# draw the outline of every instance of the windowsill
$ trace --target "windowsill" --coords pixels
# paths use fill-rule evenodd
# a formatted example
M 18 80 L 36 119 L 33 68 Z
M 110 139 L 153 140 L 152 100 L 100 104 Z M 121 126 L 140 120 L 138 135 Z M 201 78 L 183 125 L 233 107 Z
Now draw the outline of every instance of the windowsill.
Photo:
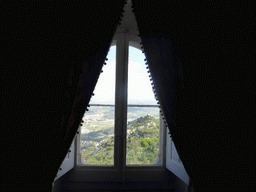
M 108 165 L 110 166 L 102 165 L 93 166 L 91 165 L 77 165 L 73 168 L 76 170 L 80 170 L 97 171 L 117 171 L 118 169 L 114 166 Z M 128 165 L 125 167 L 125 171 L 131 171 L 129 170 L 136 171 L 153 170 L 164 170 L 166 169 L 164 165 Z
M 120 175 L 120 171 L 116 169 L 91 169 L 75 168 L 70 171 L 69 176 L 69 181 L 72 182 L 111 182 L 109 181 L 121 182 L 122 180 Z M 133 168 L 125 170 L 123 173 L 124 177 L 124 180 L 131 181 L 157 181 L 157 180 L 161 181 L 165 176 L 166 168 L 162 167 L 154 167 L 150 168 L 150 167 L 137 168 Z
M 66 174 L 61 178 L 57 182 L 55 187 L 59 189 L 55 191 L 69 190 L 71 191 L 74 190 L 84 190 L 88 189 L 88 190 L 92 189 L 97 190 L 111 190 L 144 189 L 174 189 L 175 185 L 174 185 L 177 178 L 170 172 L 165 168 L 161 171 L 149 171 L 151 172 L 143 171 L 126 171 L 125 173 L 126 177 L 124 181 L 118 180 L 118 174 L 116 175 L 117 177 L 107 180 L 93 179 L 87 180 L 78 178 L 81 173 L 77 170 L 73 169 Z M 99 173 L 96 175 L 91 175 L 91 173 L 91 171 L 87 172 L 82 171 L 84 176 L 90 174 L 92 179 L 93 176 L 100 177 Z

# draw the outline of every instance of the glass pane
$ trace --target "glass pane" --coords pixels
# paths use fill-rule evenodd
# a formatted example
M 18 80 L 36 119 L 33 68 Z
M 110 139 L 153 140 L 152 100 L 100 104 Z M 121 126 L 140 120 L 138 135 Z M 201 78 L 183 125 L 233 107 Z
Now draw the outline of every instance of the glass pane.
M 159 147 L 159 107 L 128 107 L 128 114 L 127 135 L 126 158 L 126 165 L 161 165 L 161 159 L 160 155 L 162 154 L 161 150 Z
M 146 66 L 144 59 L 145 57 L 140 50 L 131 46 L 129 46 L 129 50 L 128 77 L 128 104 L 146 104 L 157 105 L 157 102 L 154 96 L 151 83 L 149 76 L 150 75 L 147 71 Z
M 97 106 L 95 105 L 108 104 L 115 105 L 115 85 L 116 57 L 116 46 L 111 46 L 107 58 L 108 58 L 107 65 L 103 65 L 103 71 L 100 75 L 94 91 L 95 96 L 91 98 L 89 111 L 84 114 L 83 120 L 84 122 L 81 127 L 80 142 L 80 150 L 82 161 L 85 165 L 114 165 L 114 126 L 115 106 Z
M 108 60 L 108 61 L 105 62 L 108 64 L 104 65 L 103 66 L 102 71 L 103 69 L 103 73 L 100 73 L 100 75 L 98 81 L 94 90 L 94 97 L 93 95 L 90 101 L 90 104 L 109 104 L 114 105 L 115 103 L 115 82 L 116 74 L 115 76 L 116 68 L 116 46 L 111 46 L 109 52 L 107 56 Z
M 161 165 L 161 148 L 159 148 L 159 107 L 140 107 L 136 105 L 157 105 L 152 89 L 150 78 L 145 65 L 144 56 L 139 49 L 129 46 L 129 52 L 128 75 L 128 93 L 127 130 L 126 157 L 126 165 Z M 128 105 L 135 105 L 132 107 Z
M 87 165 L 114 165 L 114 107 L 98 106 L 91 106 L 90 109 L 83 118 L 84 123 L 82 124 L 81 131 L 81 139 L 80 148 L 82 155 L 82 162 Z

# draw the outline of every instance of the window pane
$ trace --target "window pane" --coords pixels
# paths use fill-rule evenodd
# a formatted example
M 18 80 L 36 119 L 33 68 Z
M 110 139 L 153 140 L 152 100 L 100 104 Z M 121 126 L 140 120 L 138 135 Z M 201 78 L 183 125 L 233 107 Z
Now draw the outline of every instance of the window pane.
M 103 73 L 100 74 L 98 81 L 94 90 L 94 97 L 93 95 L 90 101 L 90 104 L 115 104 L 115 81 L 116 75 L 115 77 L 116 67 L 116 46 L 111 46 L 109 52 L 107 56 L 108 60 L 108 61 L 105 62 L 108 64 L 104 65 L 103 66 L 102 71 L 103 69 Z
M 126 158 L 126 165 L 161 165 L 161 150 L 159 150 L 159 107 L 128 107 L 128 114 L 127 135 Z
M 144 56 L 139 49 L 129 46 L 129 52 L 128 75 L 128 93 L 127 130 L 126 157 L 126 165 L 161 165 L 161 150 L 159 150 L 159 107 L 129 107 L 129 105 L 157 105 L 152 89 L 150 78 L 145 65 Z
M 84 123 L 82 124 L 81 131 L 81 140 L 80 148 L 82 155 L 82 162 L 87 165 L 114 165 L 114 107 L 98 106 L 91 106 L 89 111 L 84 115 L 83 119 Z
M 145 57 L 140 50 L 131 46 L 129 46 L 129 50 L 128 77 L 128 104 L 149 104 L 156 105 L 157 103 L 153 93 L 152 88 L 151 82 L 149 77 L 149 73 L 147 72 L 146 65 L 144 59 Z
M 91 98 L 89 111 L 84 114 L 83 120 L 84 122 L 81 127 L 80 142 L 80 150 L 82 161 L 85 165 L 114 165 L 114 122 L 115 106 L 98 106 L 96 105 L 107 104 L 115 105 L 115 88 L 116 54 L 116 46 L 111 46 L 107 58 L 108 58 L 107 65 L 103 65 L 103 71 L 100 75 L 94 91 L 95 95 Z

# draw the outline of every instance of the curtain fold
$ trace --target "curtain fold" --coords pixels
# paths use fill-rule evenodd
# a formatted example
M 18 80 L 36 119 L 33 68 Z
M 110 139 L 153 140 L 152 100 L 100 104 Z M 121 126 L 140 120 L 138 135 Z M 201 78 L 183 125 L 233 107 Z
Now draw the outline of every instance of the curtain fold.
M 147 63 L 152 76 L 152 80 L 154 84 L 155 94 L 156 98 L 161 106 L 161 113 L 165 118 L 166 121 L 177 151 L 181 159 L 192 182 L 195 180 L 193 170 L 189 161 L 188 154 L 186 149 L 190 149 L 184 141 L 184 140 L 188 139 L 183 136 L 184 131 L 181 127 L 177 127 L 176 113 L 177 105 L 177 92 L 181 90 L 184 86 L 183 80 L 184 78 L 181 60 L 178 54 L 179 48 L 175 38 L 166 24 L 172 23 L 167 10 L 169 10 L 171 3 L 166 2 L 161 5 L 154 6 L 154 2 L 146 1 L 148 2 L 138 1 L 133 1 L 133 6 L 139 30 L 139 36 L 141 37 L 143 49 L 144 49 Z M 152 18 L 151 22 L 145 22 L 148 18 Z
M 61 130 L 65 131 L 65 135 L 62 139 L 63 151 L 62 155 L 62 159 L 64 159 L 74 138 L 77 133 L 77 130 L 81 122 L 86 109 L 89 110 L 88 105 L 91 98 L 98 79 L 101 72 L 102 67 L 108 52 L 114 35 L 118 25 L 121 19 L 121 13 L 126 2 L 124 1 L 119 1 L 118 3 L 112 2 L 107 3 L 108 11 L 105 10 L 105 14 L 102 13 L 102 7 L 101 7 L 104 3 L 100 2 L 97 12 L 95 12 L 99 15 L 92 17 L 93 26 L 96 28 L 102 28 L 102 26 L 106 27 L 105 29 L 106 33 L 103 35 L 95 35 L 96 42 L 94 39 L 86 39 L 86 44 L 91 45 L 95 48 L 97 44 L 98 46 L 96 50 L 88 57 L 87 56 L 86 62 L 82 62 L 77 65 L 75 69 L 75 76 L 73 76 L 72 80 L 76 80 L 72 88 L 73 88 L 71 92 L 68 93 L 73 96 L 70 100 L 69 110 L 67 112 L 67 120 Z M 95 22 L 96 18 L 101 21 L 97 23 Z M 91 8 L 96 9 L 92 4 L 90 4 Z M 103 20 L 102 15 L 104 15 L 104 19 Z M 109 13 L 111 9 L 111 15 Z
M 252 2 L 231 2 L 227 3 L 221 2 L 169 1 L 132 0 L 132 7 L 136 19 L 146 58 L 154 84 L 156 96 L 160 103 L 176 148 L 186 170 L 196 189 L 252 189 L 253 182 L 252 171 L 253 164 L 249 155 L 253 148 L 253 141 L 251 125 L 252 120 L 243 119 L 251 116 L 252 110 L 245 115 L 240 109 L 249 110 L 250 103 L 242 92 L 249 93 L 245 89 L 253 76 L 248 67 L 252 61 L 246 62 L 253 54 L 251 50 L 253 33 L 251 26 L 253 26 L 253 19 Z M 240 95 L 237 90 L 241 91 Z
M 8 1 L 3 4 L 2 17 L 3 30 L 2 36 L 4 73 L 3 84 L 8 85 L 4 89 L 4 108 L 3 112 L 9 119 L 5 125 L 5 136 L 11 144 L 4 154 L 4 164 L 11 166 L 3 167 L 2 172 L 5 176 L 3 180 L 3 189 L 22 189 L 26 190 L 45 189 L 51 189 L 52 183 L 61 164 L 66 155 L 77 130 L 90 99 L 119 22 L 126 1 L 94 1 L 44 2 L 40 1 L 28 2 L 24 1 L 14 2 Z

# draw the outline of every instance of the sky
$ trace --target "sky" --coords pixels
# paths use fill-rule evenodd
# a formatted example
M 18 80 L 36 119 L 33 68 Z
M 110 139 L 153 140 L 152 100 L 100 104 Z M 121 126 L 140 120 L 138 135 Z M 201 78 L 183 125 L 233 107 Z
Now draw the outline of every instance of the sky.
M 128 72 L 128 104 L 151 104 L 156 105 L 157 103 L 153 94 L 151 82 L 149 77 L 149 73 L 147 71 L 144 59 L 145 59 L 145 56 L 139 49 L 129 46 Z M 107 65 L 103 65 L 103 73 L 100 74 L 99 78 L 94 91 L 95 96 L 92 96 L 90 103 L 93 104 L 114 104 L 115 94 L 115 76 L 116 68 L 115 70 L 116 64 L 116 46 L 111 46 L 107 56 L 108 61 L 106 61 Z

